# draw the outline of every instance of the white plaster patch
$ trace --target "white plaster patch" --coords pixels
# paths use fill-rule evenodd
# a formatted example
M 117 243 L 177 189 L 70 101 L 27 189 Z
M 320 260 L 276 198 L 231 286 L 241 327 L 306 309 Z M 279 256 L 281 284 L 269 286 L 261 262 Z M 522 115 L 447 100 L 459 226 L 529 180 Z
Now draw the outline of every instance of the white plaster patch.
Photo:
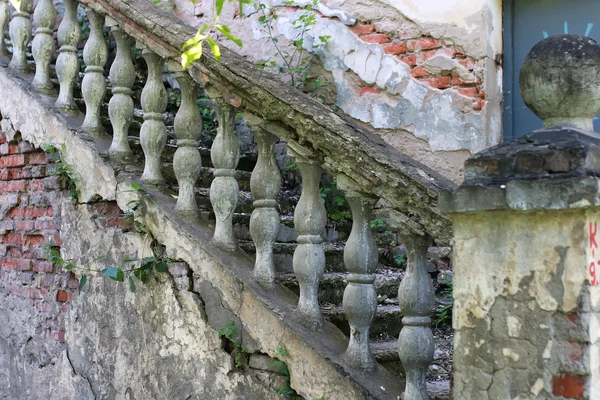
M 507 316 L 507 321 L 508 333 L 510 337 L 514 337 L 515 338 L 520 336 L 521 324 L 520 322 L 516 317 L 512 316 Z
M 543 355 L 542 355 L 544 359 L 549 359 L 551 358 L 553 343 L 552 341 L 548 341 L 543 353 Z
M 415 108 L 419 109 L 423 107 L 424 101 L 428 93 L 428 89 L 421 84 L 415 82 L 414 80 L 410 80 L 405 90 L 402 94 L 402 97 L 409 101 Z
M 504 348 L 503 351 L 503 355 L 506 357 L 511 359 L 516 362 L 517 361 L 518 361 L 520 357 L 518 353 L 514 352 L 513 350 L 508 348 Z
M 537 396 L 543 388 L 544 384 L 544 382 L 542 378 L 538 378 L 535 383 L 532 387 L 530 392 L 536 396 Z

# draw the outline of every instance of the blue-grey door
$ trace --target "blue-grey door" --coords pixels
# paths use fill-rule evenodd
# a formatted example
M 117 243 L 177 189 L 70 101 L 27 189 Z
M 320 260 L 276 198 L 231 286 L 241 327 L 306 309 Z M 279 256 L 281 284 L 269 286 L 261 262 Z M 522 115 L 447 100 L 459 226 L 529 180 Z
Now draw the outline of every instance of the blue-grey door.
M 545 37 L 565 33 L 586 34 L 600 43 L 600 0 L 504 0 L 504 127 L 504 136 L 506 141 L 521 136 L 541 127 L 542 123 L 525 105 L 520 95 L 518 78 L 521 66 L 527 54 L 534 45 Z M 597 117 L 594 122 L 595 130 L 600 133 L 600 121 Z

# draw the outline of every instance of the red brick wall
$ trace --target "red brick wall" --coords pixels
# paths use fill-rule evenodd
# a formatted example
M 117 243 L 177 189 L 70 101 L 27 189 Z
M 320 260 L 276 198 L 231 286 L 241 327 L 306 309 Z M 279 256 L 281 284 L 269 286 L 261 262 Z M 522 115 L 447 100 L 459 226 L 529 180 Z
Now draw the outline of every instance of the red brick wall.
M 480 78 L 475 82 L 465 82 L 458 76 L 449 75 L 441 76 L 432 75 L 420 65 L 437 54 L 442 54 L 456 60 L 472 74 L 478 61 L 467 55 L 460 47 L 445 43 L 441 40 L 432 37 L 410 38 L 392 37 L 377 31 L 377 25 L 365 23 L 349 28 L 365 42 L 381 44 L 385 53 L 394 56 L 411 67 L 411 75 L 418 80 L 427 84 L 434 88 L 442 90 L 454 88 L 462 95 L 473 99 L 473 108 L 480 111 L 485 105 L 485 95 Z M 365 87 L 360 94 L 380 92 L 372 87 Z
M 70 302 L 76 294 L 79 282 L 74 273 L 65 270 L 49 261 L 46 246 L 60 249 L 61 203 L 69 197 L 55 173 L 56 164 L 52 156 L 47 156 L 43 150 L 34 148 L 32 144 L 21 139 L 18 132 L 13 141 L 8 141 L 6 134 L 0 131 L 0 295 L 15 296 L 27 301 L 32 314 L 44 313 L 46 318 L 36 318 L 35 321 L 45 321 L 35 329 L 37 335 L 61 342 L 65 340 L 65 320 Z M 94 204 L 86 205 L 100 228 L 130 229 L 130 225 L 122 216 L 122 212 L 115 202 L 100 202 Z

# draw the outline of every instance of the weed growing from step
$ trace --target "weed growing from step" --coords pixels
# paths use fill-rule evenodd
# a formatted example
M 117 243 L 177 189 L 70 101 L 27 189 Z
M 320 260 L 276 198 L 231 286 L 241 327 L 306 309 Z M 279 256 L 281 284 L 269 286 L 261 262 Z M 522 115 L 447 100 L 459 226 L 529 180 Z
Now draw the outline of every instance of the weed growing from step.
M 278 371 L 284 378 L 284 385 L 281 386 L 275 389 L 279 395 L 283 398 L 294 398 L 299 395 L 291 386 L 289 370 L 286 363 L 282 360 L 288 356 L 287 350 L 284 348 L 278 348 L 277 353 L 278 358 L 271 362 L 271 367 L 276 367 Z
M 437 307 L 434 313 L 433 320 L 433 324 L 437 327 L 443 325 L 450 324 L 452 319 L 453 297 L 453 281 L 446 279 L 440 280 L 440 285 L 442 288 L 440 292 L 440 297 L 450 297 L 450 301 L 448 304 L 444 304 Z
M 79 179 L 73 177 L 73 173 L 71 165 L 63 161 L 59 149 L 53 145 L 44 145 L 42 148 L 49 160 L 54 161 L 56 168 L 54 174 L 56 175 L 59 182 L 69 193 L 69 194 L 74 204 L 79 200 L 80 191 L 77 187 L 77 183 Z
M 140 259 L 134 257 L 124 259 L 120 265 L 115 265 L 101 269 L 93 268 L 89 266 L 80 266 L 74 263 L 73 260 L 66 260 L 62 258 L 58 247 L 47 244 L 44 247 L 50 261 L 59 267 L 63 267 L 67 271 L 77 270 L 82 272 L 78 288 L 79 294 L 86 283 L 90 273 L 104 276 L 118 282 L 123 282 L 127 281 L 130 289 L 133 293 L 137 293 L 137 288 L 134 278 L 143 283 L 147 282 L 151 276 L 157 273 L 168 273 L 168 262 L 173 261 L 164 257 L 164 252 L 156 240 L 151 234 L 147 226 L 140 221 L 145 207 L 142 202 L 136 199 L 127 203 L 133 208 L 128 212 L 121 216 L 131 221 L 131 225 L 137 232 L 150 238 L 153 256 Z M 140 185 L 133 182 L 131 182 L 132 190 L 144 196 L 150 196 Z M 103 256 L 93 260 L 95 262 L 105 258 Z
M 238 333 L 234 321 L 229 320 L 225 326 L 218 332 L 219 336 L 226 338 L 232 345 L 234 347 L 230 353 L 234 358 L 235 365 L 237 369 L 243 369 L 247 357 L 246 355 L 248 352 L 246 348 L 242 345 L 238 339 Z

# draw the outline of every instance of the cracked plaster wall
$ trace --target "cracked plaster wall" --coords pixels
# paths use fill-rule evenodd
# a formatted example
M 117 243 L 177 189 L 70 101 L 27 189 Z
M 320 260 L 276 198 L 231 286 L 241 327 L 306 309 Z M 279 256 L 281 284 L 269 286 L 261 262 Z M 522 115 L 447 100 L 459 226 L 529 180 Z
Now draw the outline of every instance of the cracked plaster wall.
M 599 211 L 559 211 L 516 213 L 512 211 L 497 211 L 454 215 L 455 238 L 454 253 L 454 296 L 453 327 L 455 331 L 455 351 L 454 398 L 463 400 L 597 398 L 600 369 L 599 359 L 600 291 L 586 282 L 586 249 L 589 239 L 586 233 L 588 219 L 597 220 Z
M 361 2 L 337 0 L 319 6 L 319 14 L 304 43 L 305 49 L 312 49 L 319 36 L 328 35 L 333 38 L 318 52 L 328 83 L 327 87 L 332 105 L 381 134 L 384 139 L 404 153 L 429 166 L 457 182 L 462 180 L 463 163 L 469 155 L 501 142 L 501 99 L 502 69 L 500 63 L 502 51 L 502 13 L 500 0 L 449 1 L 379 0 Z M 264 26 L 257 21 L 260 14 L 251 4 L 243 9 L 248 18 L 240 19 L 234 7 L 225 7 L 222 19 L 245 43 L 241 49 L 224 40 L 223 44 L 258 62 L 269 60 L 281 62 Z M 308 1 L 295 1 L 292 6 L 282 7 L 282 1 L 276 0 L 269 4 L 277 8 L 279 18 L 273 23 L 273 32 L 282 51 L 294 52 L 289 43 L 298 37 L 293 21 L 304 12 L 302 8 Z M 197 2 L 195 6 L 189 2 L 177 0 L 175 13 L 192 25 L 199 26 L 212 15 L 212 1 Z

